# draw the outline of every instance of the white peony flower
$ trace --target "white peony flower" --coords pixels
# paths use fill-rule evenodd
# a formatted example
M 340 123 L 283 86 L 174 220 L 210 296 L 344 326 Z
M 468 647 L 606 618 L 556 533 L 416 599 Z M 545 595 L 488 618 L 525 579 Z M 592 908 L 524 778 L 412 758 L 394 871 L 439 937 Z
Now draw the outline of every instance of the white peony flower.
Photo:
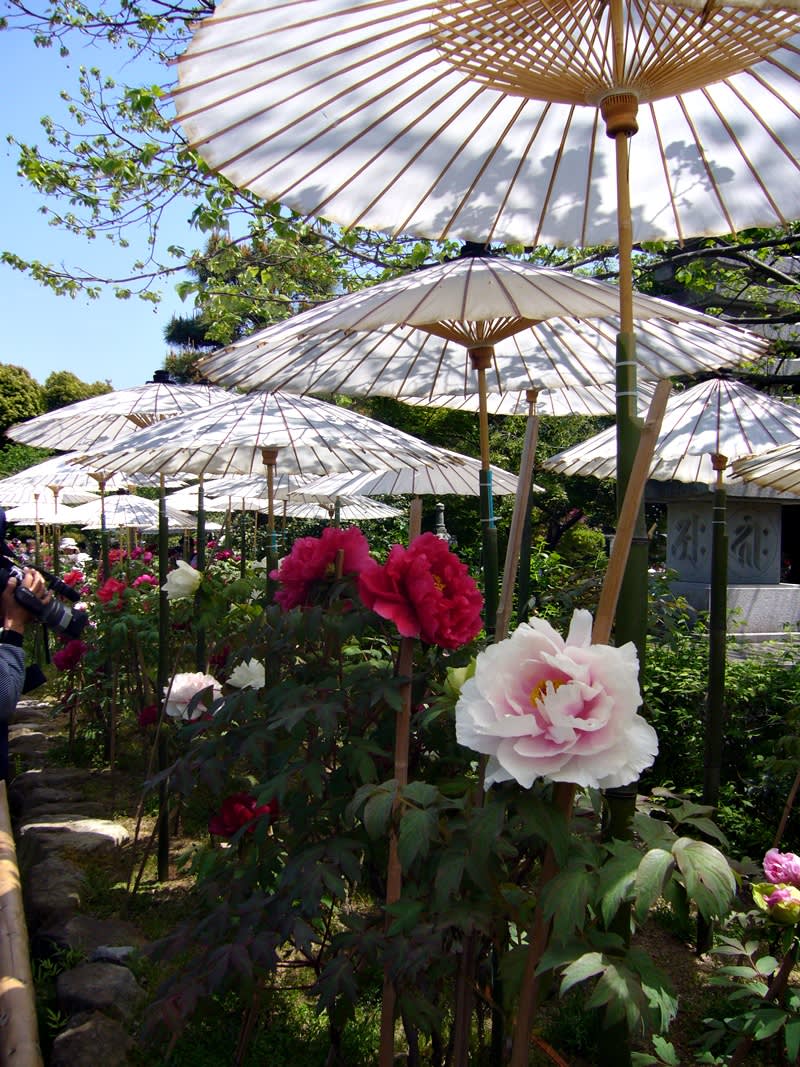
M 265 665 L 253 658 L 245 662 L 239 663 L 228 678 L 228 684 L 234 687 L 241 688 L 251 687 L 257 689 L 263 688 L 265 684 Z
M 172 718 L 187 721 L 193 721 L 201 717 L 210 704 L 210 700 L 215 699 L 221 695 L 221 685 L 213 676 L 199 672 L 194 673 L 181 673 L 174 675 L 170 685 L 164 688 L 164 695 L 167 701 L 165 710 L 167 715 Z M 199 693 L 210 688 L 211 690 L 209 703 L 199 701 L 190 714 L 189 705 L 192 699 Z
M 171 600 L 193 596 L 202 581 L 202 574 L 183 560 L 177 560 L 177 567 L 168 573 L 166 583 L 160 588 L 167 593 L 167 598 Z
M 638 657 L 633 643 L 620 647 L 591 644 L 592 617 L 588 611 L 575 611 L 566 641 L 544 620 L 534 617 L 505 640 L 489 646 L 478 655 L 474 675 L 465 682 L 456 706 L 456 736 L 460 744 L 489 756 L 485 786 L 512 779 L 528 789 L 538 777 L 585 787 L 608 788 L 628 784 L 653 762 L 658 749 L 656 732 L 637 712 L 642 700 L 638 680 Z

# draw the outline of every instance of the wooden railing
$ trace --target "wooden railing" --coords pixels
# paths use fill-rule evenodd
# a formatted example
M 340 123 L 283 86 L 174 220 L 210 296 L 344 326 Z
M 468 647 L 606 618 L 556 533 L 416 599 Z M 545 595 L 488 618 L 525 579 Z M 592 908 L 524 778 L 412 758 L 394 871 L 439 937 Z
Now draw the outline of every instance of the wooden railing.
M 16 1067 L 42 1067 L 43 1060 L 39 1044 L 35 998 L 19 870 L 9 812 L 6 784 L 0 779 L 0 1064 Z

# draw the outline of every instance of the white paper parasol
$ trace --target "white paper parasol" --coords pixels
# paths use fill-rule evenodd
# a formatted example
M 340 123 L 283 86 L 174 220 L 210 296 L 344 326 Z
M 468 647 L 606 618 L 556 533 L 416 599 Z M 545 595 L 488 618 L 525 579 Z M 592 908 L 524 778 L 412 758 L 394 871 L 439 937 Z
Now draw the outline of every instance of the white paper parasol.
M 649 475 L 653 479 L 712 484 L 717 479 L 711 457 L 715 454 L 723 455 L 730 461 L 743 456 L 763 452 L 800 437 L 800 408 L 774 399 L 739 382 L 714 379 L 694 386 L 672 396 L 668 402 Z M 616 467 L 616 439 L 613 427 L 544 461 L 543 466 L 558 473 L 570 475 L 587 475 L 599 478 L 615 477 Z

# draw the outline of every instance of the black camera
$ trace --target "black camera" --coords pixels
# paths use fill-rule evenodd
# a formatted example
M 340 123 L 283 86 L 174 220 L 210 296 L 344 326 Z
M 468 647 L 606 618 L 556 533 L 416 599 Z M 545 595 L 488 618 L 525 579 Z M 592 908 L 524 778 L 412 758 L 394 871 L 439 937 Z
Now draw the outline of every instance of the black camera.
M 48 588 L 55 594 L 46 605 L 28 589 L 23 586 L 24 573 L 5 541 L 6 527 L 5 512 L 0 508 L 0 594 L 4 590 L 10 578 L 15 578 L 18 583 L 14 590 L 14 599 L 32 614 L 36 619 L 55 632 L 71 638 L 78 638 L 89 621 L 87 613 L 62 602 L 55 597 L 61 597 L 75 603 L 80 599 L 80 594 L 52 573 L 40 567 L 35 569 L 45 578 Z

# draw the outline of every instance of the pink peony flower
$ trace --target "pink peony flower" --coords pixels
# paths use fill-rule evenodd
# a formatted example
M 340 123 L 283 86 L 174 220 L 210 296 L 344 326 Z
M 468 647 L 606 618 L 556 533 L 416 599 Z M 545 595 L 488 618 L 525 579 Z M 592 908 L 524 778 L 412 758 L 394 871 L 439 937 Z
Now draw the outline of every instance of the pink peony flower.
M 489 646 L 477 656 L 475 674 L 464 682 L 456 707 L 456 736 L 459 743 L 489 756 L 485 786 L 512 779 L 528 789 L 537 777 L 602 789 L 631 783 L 654 759 L 659 746 L 655 732 L 636 711 L 641 703 L 636 648 L 631 642 L 620 648 L 591 644 L 592 617 L 588 611 L 575 611 L 566 641 L 543 619 L 534 618 L 519 627 L 509 638 Z
M 800 920 L 800 889 L 794 886 L 785 885 L 776 887 L 774 891 L 763 899 L 767 907 L 769 917 L 774 921 L 785 924 L 797 924 Z
M 189 706 L 193 698 L 205 690 L 211 689 L 211 700 L 221 696 L 221 684 L 212 676 L 200 672 L 175 674 L 169 686 L 164 687 L 164 694 L 167 701 L 166 708 L 166 716 L 180 720 L 193 721 L 201 717 L 207 709 L 199 700 L 190 711 Z
M 111 606 L 121 609 L 123 605 L 124 596 L 124 592 L 127 587 L 126 582 L 113 578 L 109 578 L 104 583 L 97 591 L 97 596 L 100 601 Z
M 208 824 L 209 832 L 214 835 L 228 838 L 232 836 L 245 825 L 251 834 L 255 828 L 255 822 L 258 818 L 267 816 L 273 819 L 277 816 L 279 810 L 277 801 L 273 800 L 265 805 L 257 805 L 256 798 L 250 794 L 243 792 L 230 795 L 224 799 L 219 812 L 211 817 Z
M 359 575 L 359 595 L 366 606 L 394 623 L 402 636 L 420 638 L 427 643 L 450 649 L 456 648 L 473 639 L 481 629 L 482 596 L 464 564 L 452 553 L 445 542 L 431 533 L 424 533 L 413 540 L 408 548 L 398 545 L 392 547 L 385 565 L 381 566 L 370 559 Z
M 800 856 L 793 853 L 782 853 L 776 848 L 771 848 L 764 856 L 763 864 L 764 874 L 769 883 L 785 883 L 800 888 Z
M 295 541 L 290 552 L 270 574 L 270 578 L 279 582 L 281 586 L 275 593 L 275 600 L 285 610 L 311 603 L 318 585 L 333 578 L 338 550 L 343 552 L 342 575 L 360 572 L 370 561 L 368 544 L 362 532 L 354 526 L 345 530 L 334 527 L 325 527 L 320 538 L 308 537 L 300 538 Z
M 158 579 L 154 576 L 148 573 L 144 573 L 133 580 L 132 587 L 137 588 L 143 586 L 148 586 L 152 587 L 158 585 Z
M 88 648 L 87 644 L 81 640 L 77 639 L 72 639 L 59 649 L 52 654 L 52 661 L 55 667 L 60 671 L 72 670 L 79 665 Z
M 157 724 L 159 717 L 159 708 L 158 704 L 150 704 L 141 708 L 138 715 L 138 725 L 143 728 Z

